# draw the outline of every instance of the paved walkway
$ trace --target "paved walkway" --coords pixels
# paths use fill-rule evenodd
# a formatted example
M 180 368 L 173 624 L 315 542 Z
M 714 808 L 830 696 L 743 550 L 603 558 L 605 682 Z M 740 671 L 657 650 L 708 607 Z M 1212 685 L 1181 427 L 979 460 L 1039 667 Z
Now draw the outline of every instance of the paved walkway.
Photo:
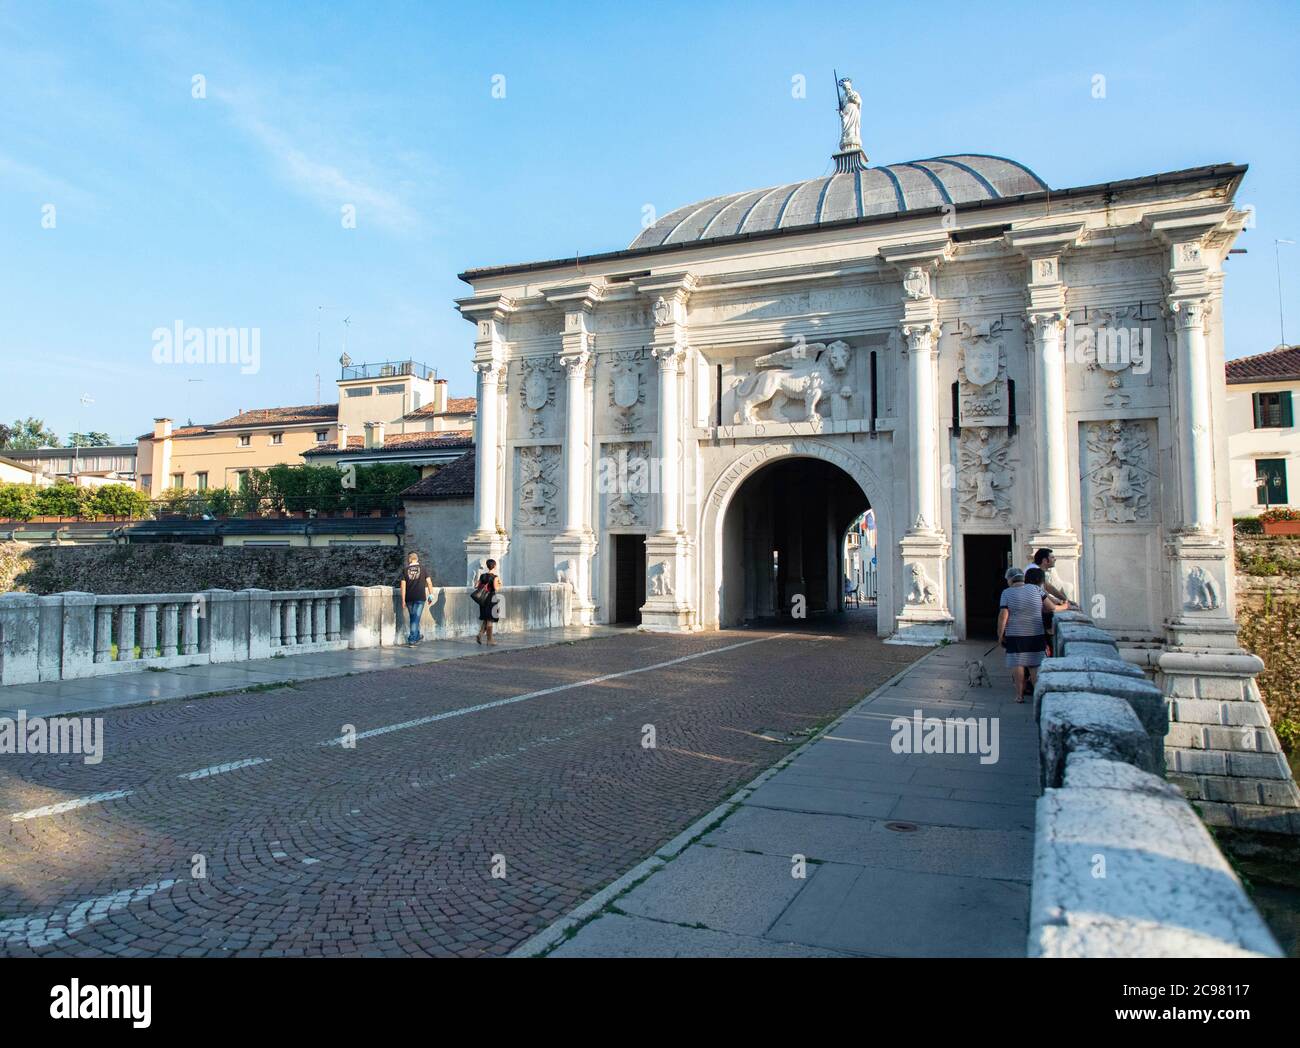
M 80 714 L 120 707 L 244 691 L 249 689 L 429 664 L 471 656 L 549 646 L 624 632 L 611 626 L 567 627 L 498 634 L 494 647 L 478 645 L 472 637 L 447 640 L 426 640 L 417 645 L 348 650 L 138 672 L 0 688 L 0 716 L 13 718 L 20 709 L 32 717 Z
M 965 642 L 936 650 L 857 704 L 822 735 L 744 789 L 618 883 L 516 952 L 557 956 L 835 956 L 1024 956 L 1026 944 L 1037 776 L 1036 738 L 1031 704 L 1015 705 L 999 647 Z M 982 719 L 997 730 L 997 761 L 983 764 L 978 753 L 894 753 L 894 718 L 912 718 L 918 709 L 923 717 Z M 991 688 L 968 687 L 968 661 L 982 657 L 993 683 Z

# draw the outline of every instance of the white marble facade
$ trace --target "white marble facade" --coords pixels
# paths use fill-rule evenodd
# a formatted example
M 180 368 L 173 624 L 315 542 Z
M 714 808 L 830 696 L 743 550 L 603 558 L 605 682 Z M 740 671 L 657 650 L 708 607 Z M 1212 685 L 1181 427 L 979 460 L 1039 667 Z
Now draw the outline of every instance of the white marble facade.
M 966 157 L 859 170 L 680 209 L 642 233 L 628 251 L 465 273 L 473 292 L 458 308 L 475 325 L 479 399 L 476 526 L 466 543 L 469 575 L 494 556 L 511 586 L 563 579 L 575 587 L 581 616 L 595 623 L 613 618 L 615 536 L 646 536 L 644 629 L 690 630 L 728 625 L 737 602 L 729 505 L 757 470 L 784 459 L 817 459 L 846 472 L 875 511 L 880 561 L 878 630 L 902 642 L 929 642 L 966 633 L 964 537 L 1008 535 L 1013 562 L 1024 564 L 1039 545 L 1056 550 L 1058 575 L 1087 612 L 1127 641 L 1228 645 L 1235 632 L 1223 377 L 1223 263 L 1245 216 L 1231 204 L 1243 168 L 1220 167 L 1049 194 L 1028 170 L 994 158 Z

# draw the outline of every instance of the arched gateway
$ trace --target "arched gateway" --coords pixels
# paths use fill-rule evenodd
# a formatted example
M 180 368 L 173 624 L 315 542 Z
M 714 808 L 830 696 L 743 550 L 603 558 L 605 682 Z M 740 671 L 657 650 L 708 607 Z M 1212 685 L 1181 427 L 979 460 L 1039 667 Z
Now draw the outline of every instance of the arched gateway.
M 1119 636 L 1140 645 L 1232 647 L 1235 630 L 1224 415 L 1222 265 L 1245 216 L 1230 203 L 1244 168 L 1220 166 L 1052 192 L 1027 166 L 973 153 L 870 168 L 856 141 L 835 154 L 833 175 L 716 198 L 670 212 L 643 230 L 625 252 L 465 272 L 474 293 L 457 304 L 476 326 L 475 367 L 479 375 L 474 529 L 466 541 L 469 575 L 494 556 L 510 585 L 560 580 L 573 587 L 579 622 L 630 621 L 654 631 L 714 628 L 782 606 L 797 585 L 826 605 L 837 590 L 829 538 L 857 499 L 876 511 L 880 631 L 901 642 L 932 643 L 989 627 L 1001 571 L 1046 546 L 1056 551 L 1056 580 Z
M 700 563 L 711 567 L 701 574 L 700 608 L 702 625 L 716 628 L 789 611 L 793 597 L 802 596 L 809 611 L 834 610 L 842 593 L 842 539 L 848 524 L 868 508 L 875 508 L 878 534 L 885 543 L 892 530 L 883 483 L 864 459 L 825 441 L 808 438 L 737 446 L 738 454 L 713 482 L 700 507 L 702 545 Z M 889 581 L 881 581 L 881 608 L 892 607 Z M 887 623 L 879 624 L 882 634 L 893 632 Z

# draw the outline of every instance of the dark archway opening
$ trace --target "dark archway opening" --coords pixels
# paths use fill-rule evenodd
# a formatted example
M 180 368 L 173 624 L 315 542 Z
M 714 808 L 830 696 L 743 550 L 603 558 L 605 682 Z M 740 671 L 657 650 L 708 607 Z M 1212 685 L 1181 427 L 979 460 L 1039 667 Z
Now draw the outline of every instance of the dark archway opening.
M 849 524 L 870 506 L 865 494 L 849 474 L 831 463 L 812 458 L 789 458 L 766 465 L 745 480 L 729 504 L 723 526 L 723 580 L 719 623 L 725 627 L 773 617 L 804 617 L 841 610 L 844 598 L 844 536 Z

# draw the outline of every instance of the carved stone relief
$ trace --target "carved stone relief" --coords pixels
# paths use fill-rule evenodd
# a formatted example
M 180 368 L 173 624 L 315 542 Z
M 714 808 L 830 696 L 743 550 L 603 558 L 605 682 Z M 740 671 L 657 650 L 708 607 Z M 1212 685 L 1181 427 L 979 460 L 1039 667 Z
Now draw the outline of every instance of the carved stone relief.
M 1006 356 L 1002 342 L 1007 330 L 1007 324 L 999 318 L 970 324 L 963 322 L 960 326 L 962 362 L 958 371 L 959 387 L 959 425 L 964 427 L 981 425 L 1007 426 L 1009 406 L 1005 388 Z
M 672 596 L 674 592 L 672 578 L 672 564 L 667 562 L 661 562 L 651 565 L 648 569 L 648 576 L 647 595 L 654 597 Z
M 1149 307 L 1138 305 L 1089 310 L 1081 320 L 1070 319 L 1066 331 L 1067 360 L 1086 363 L 1088 373 L 1101 376 L 1107 389 L 1101 400 L 1107 407 L 1120 408 L 1128 406 L 1132 395 L 1123 389 L 1125 374 L 1143 376 L 1149 374 L 1153 359 L 1153 326 L 1160 318 L 1145 313 Z
M 1010 518 L 1011 502 L 1010 492 L 1014 479 L 1014 473 L 1010 458 L 1011 445 L 1005 427 L 963 429 L 959 448 L 958 496 L 960 516 L 963 521 L 1006 520 Z
M 562 457 L 561 448 L 557 446 L 535 446 L 516 448 L 516 517 L 519 527 L 552 527 L 558 523 L 557 486 L 555 479 Z
M 1085 432 L 1085 494 L 1089 519 L 1094 522 L 1117 523 L 1142 523 L 1152 520 L 1151 493 L 1153 477 L 1152 456 L 1150 423 L 1142 420 L 1111 420 L 1087 425 Z
M 1186 579 L 1187 598 L 1185 604 L 1186 610 L 1214 610 L 1221 607 L 1218 586 L 1213 576 L 1202 567 L 1198 565 L 1191 568 Z
M 938 595 L 937 585 L 927 574 L 922 564 L 914 562 L 908 566 L 909 580 L 906 602 L 911 605 L 933 605 L 937 603 Z
M 554 356 L 525 358 L 520 359 L 521 380 L 519 384 L 519 394 L 529 435 L 535 437 L 545 435 L 547 409 L 555 402 L 557 378 Z
M 756 358 L 753 373 L 737 378 L 734 389 L 737 406 L 735 423 L 753 424 L 763 421 L 820 421 L 824 414 L 835 414 L 829 398 L 838 397 L 847 402 L 854 393 L 847 379 L 853 351 L 845 342 L 838 341 L 830 343 L 803 343 Z M 793 405 L 794 416 L 786 413 L 787 405 Z M 769 418 L 760 417 L 760 411 L 766 411 Z
M 598 490 L 606 499 L 606 520 L 609 527 L 635 527 L 647 525 L 649 500 L 655 485 L 649 454 L 649 444 L 645 442 L 604 443 L 598 471 Z
M 643 424 L 638 408 L 646 402 L 645 378 L 642 369 L 643 352 L 638 349 L 610 354 L 609 404 L 618 430 L 623 433 L 636 432 Z

